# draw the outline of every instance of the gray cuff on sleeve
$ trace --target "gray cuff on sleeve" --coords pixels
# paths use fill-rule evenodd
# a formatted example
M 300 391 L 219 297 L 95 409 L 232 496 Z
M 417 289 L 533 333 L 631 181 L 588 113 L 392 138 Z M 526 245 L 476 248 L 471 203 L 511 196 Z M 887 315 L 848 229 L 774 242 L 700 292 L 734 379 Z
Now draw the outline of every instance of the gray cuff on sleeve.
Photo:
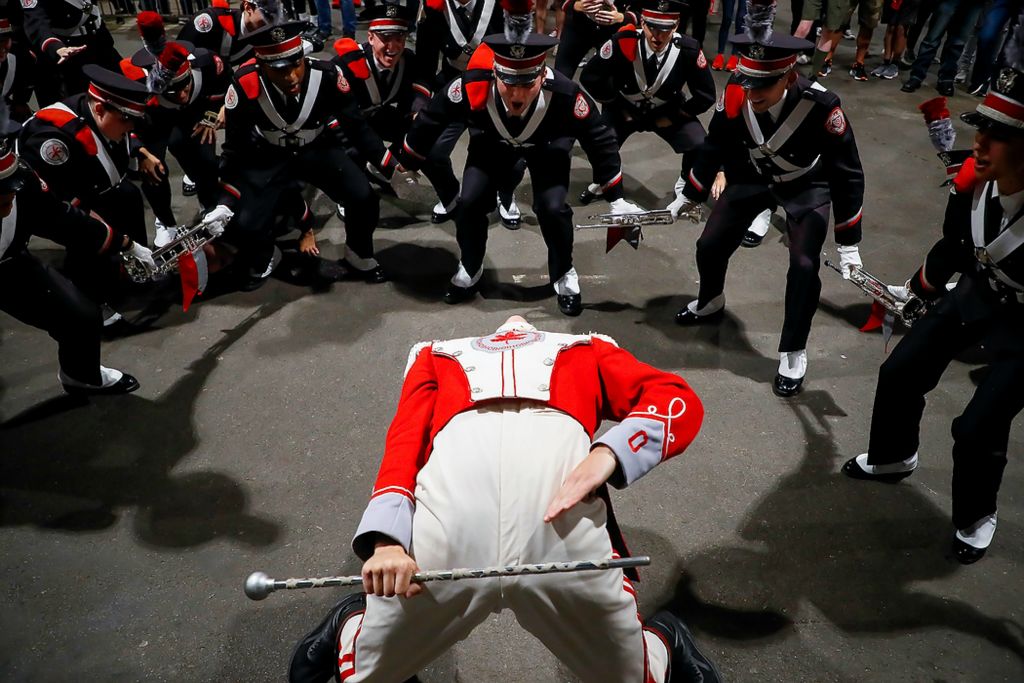
M 364 512 L 360 523 L 352 542 L 352 547 L 357 556 L 365 560 L 373 555 L 376 538 L 375 534 L 381 534 L 396 540 L 408 553 L 411 543 L 413 523 L 414 504 L 407 495 L 395 492 L 386 492 L 372 498 Z
M 609 480 L 617 488 L 622 488 L 636 481 L 660 463 L 664 452 L 665 426 L 662 421 L 639 417 L 629 417 L 608 431 L 593 443 L 604 445 L 613 450 L 618 461 L 625 482 Z

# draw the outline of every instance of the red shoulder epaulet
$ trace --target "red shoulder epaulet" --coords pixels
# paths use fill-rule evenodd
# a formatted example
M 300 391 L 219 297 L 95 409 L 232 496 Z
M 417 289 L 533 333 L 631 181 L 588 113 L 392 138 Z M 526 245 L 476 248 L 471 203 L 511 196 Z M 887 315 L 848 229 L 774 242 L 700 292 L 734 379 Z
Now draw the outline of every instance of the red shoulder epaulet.
M 355 77 L 364 80 L 368 79 L 370 75 L 369 65 L 362 47 L 353 38 L 341 38 L 334 43 L 334 47 L 335 51 L 345 65 Z
M 217 16 L 218 21 L 224 30 L 230 35 L 234 37 L 236 33 L 234 18 L 230 13 L 224 13 Z
M 211 6 L 215 8 L 225 9 L 229 9 L 229 4 L 228 0 L 212 0 Z
M 49 123 L 58 127 L 62 127 L 71 121 L 77 119 L 77 116 L 60 108 L 52 107 L 46 107 L 36 112 L 35 118 Z
M 746 100 L 746 91 L 740 86 L 734 83 L 730 83 L 726 85 L 724 97 L 724 108 L 727 118 L 733 119 L 740 115 L 742 106 Z
M 962 167 L 953 180 L 953 185 L 958 193 L 963 193 L 972 191 L 975 187 L 977 183 L 975 163 L 975 159 L 972 155 L 964 161 Z
M 439 12 L 443 11 L 444 5 L 444 0 L 426 0 L 426 7 L 432 10 Z
M 624 24 L 614 36 L 618 42 L 620 50 L 627 60 L 634 61 L 637 55 L 638 43 L 637 29 L 635 25 L 631 24 Z
M 120 62 L 120 67 L 123 74 L 128 78 L 134 81 L 145 81 L 147 78 L 147 73 L 143 68 L 139 67 L 132 63 L 130 58 L 123 58 Z
M 40 110 L 35 114 L 35 118 L 60 128 L 67 134 L 71 134 L 90 156 L 95 156 L 98 151 L 95 138 L 92 134 L 88 126 L 81 122 L 77 115 L 57 107 L 47 107 Z
M 491 83 L 490 74 L 493 70 L 494 58 L 493 49 L 482 43 L 474 52 L 467 65 L 466 73 L 463 77 L 464 91 L 472 110 L 479 111 L 485 107 Z M 479 70 L 487 73 L 487 75 L 475 76 L 468 74 L 474 70 Z
M 237 79 L 239 83 L 242 87 L 245 94 L 250 100 L 256 99 L 260 93 L 260 82 L 258 72 L 253 69 L 239 75 Z

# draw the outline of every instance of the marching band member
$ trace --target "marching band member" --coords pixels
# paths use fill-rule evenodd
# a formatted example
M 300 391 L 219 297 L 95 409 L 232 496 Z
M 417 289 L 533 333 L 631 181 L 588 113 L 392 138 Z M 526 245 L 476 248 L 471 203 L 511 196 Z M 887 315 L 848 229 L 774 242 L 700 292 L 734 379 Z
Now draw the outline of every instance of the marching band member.
M 44 181 L 55 196 L 85 211 L 94 213 L 115 230 L 142 245 L 148 244 L 141 191 L 126 178 L 133 157 L 128 135 L 146 115 L 150 94 L 146 87 L 123 76 L 94 65 L 87 65 L 82 69 L 89 80 L 89 91 L 40 109 L 25 125 L 20 134 L 19 149 L 23 159 Z M 84 256 L 69 252 L 66 264 L 72 281 L 98 302 L 106 302 L 112 291 L 120 269 L 119 264 L 106 257 Z M 106 325 L 116 322 L 121 316 L 111 311 L 106 316 Z
M 739 65 L 716 108 L 706 141 L 683 189 L 684 200 L 669 207 L 683 214 L 708 197 L 716 173 L 723 169 L 728 182 L 697 243 L 696 259 L 700 278 L 699 296 L 676 314 L 676 322 L 684 326 L 722 320 L 725 304 L 724 287 L 727 265 L 755 217 L 779 203 L 787 213 L 790 260 L 785 298 L 785 315 L 779 347 L 780 365 L 771 389 L 782 398 L 800 392 L 807 367 L 806 343 L 820 294 L 819 257 L 826 236 L 830 212 L 835 214 L 834 232 L 843 271 L 861 264 L 859 253 L 864 177 L 853 131 L 836 95 L 798 75 L 794 69 L 798 53 L 810 47 L 808 41 L 771 32 L 775 4 L 752 4 L 747 20 L 747 35 L 732 38 L 741 53 Z
M 516 163 L 523 158 L 531 174 L 534 190 L 534 207 L 548 251 L 548 271 L 561 313 L 574 317 L 583 311 L 578 276 L 572 262 L 573 234 L 572 211 L 566 202 L 573 145 L 579 139 L 602 186 L 602 193 L 616 212 L 632 212 L 640 209 L 622 198 L 620 159 L 614 133 L 579 84 L 544 66 L 548 50 L 558 41 L 548 36 L 513 34 L 487 35 L 465 72 L 434 97 L 429 107 L 420 112 L 402 147 L 403 166 L 415 169 L 453 122 L 470 128 L 471 133 L 455 233 L 460 249 L 460 263 L 444 297 L 447 303 L 456 304 L 474 297 L 483 271 L 489 213 L 496 187 L 516 172 Z
M 241 40 L 244 36 L 265 26 L 277 24 L 283 22 L 283 10 L 278 0 L 242 0 L 239 10 L 229 9 L 227 2 L 215 1 L 212 6 L 203 9 L 184 25 L 176 39 L 198 48 L 204 48 L 217 55 L 228 64 L 237 65 L 251 58 L 251 48 Z
M 225 98 L 226 122 L 222 184 L 228 197 L 222 203 L 234 202 L 238 210 L 224 237 L 240 249 L 238 256 L 243 290 L 259 287 L 274 268 L 274 245 L 271 233 L 274 209 L 296 179 L 319 187 L 335 202 L 346 206 L 346 245 L 343 263 L 351 273 L 367 282 L 380 283 L 388 277 L 374 257 L 372 236 L 379 217 L 379 198 L 345 149 L 345 137 L 389 179 L 399 165 L 360 114 L 350 83 L 332 63 L 305 57 L 300 33 L 307 27 L 303 22 L 291 22 L 254 31 L 245 41 L 254 48 L 255 60 L 238 68 Z
M 916 321 L 879 369 L 867 452 L 846 462 L 842 471 L 852 478 L 894 482 L 911 475 L 918 465 L 919 431 L 927 394 L 934 389 L 951 361 L 963 350 L 980 343 L 991 356 L 987 372 L 962 414 L 953 421 L 952 519 L 955 529 L 952 552 L 961 563 L 970 564 L 983 557 L 992 540 L 997 522 L 997 496 L 1007 459 L 1009 433 L 1014 420 L 1024 408 L 1024 216 L 1024 47 L 1020 28 L 1006 50 L 1009 65 L 998 72 L 991 89 L 975 112 L 963 114 L 962 119 L 977 128 L 972 163 L 965 163 L 954 182 L 947 205 L 941 237 L 907 285 L 917 297 L 933 303 L 925 315 Z M 957 272 L 961 277 L 948 295 L 946 285 Z
M 96 64 L 110 71 L 117 71 L 121 57 L 114 45 L 113 38 L 103 22 L 100 5 L 89 0 L 22 0 L 24 28 L 32 49 L 39 59 L 40 74 L 35 92 L 40 106 L 46 106 L 64 98 L 84 92 L 89 85 L 89 78 L 83 69 L 83 65 Z
M 717 683 L 718 671 L 698 649 L 681 618 L 664 609 L 641 624 L 629 571 L 618 570 L 420 585 L 409 581 L 419 569 L 615 557 L 623 546 L 610 507 L 606 483 L 622 489 L 689 447 L 704 416 L 700 400 L 682 378 L 646 365 L 601 334 L 571 335 L 539 331 L 520 316 L 512 316 L 493 333 L 478 337 L 416 344 L 410 353 L 399 404 L 388 434 L 376 484 L 353 541 L 353 550 L 363 561 L 364 590 L 341 600 L 318 627 L 299 643 L 289 668 L 291 683 L 322 683 L 334 677 L 344 683 L 406 681 L 491 615 L 505 608 L 584 682 Z M 594 435 L 603 418 L 621 421 L 599 438 Z
M 668 143 L 674 152 L 682 155 L 681 181 L 688 174 L 695 152 L 703 142 L 706 132 L 697 117 L 714 105 L 716 98 L 715 85 L 702 50 L 694 39 L 676 33 L 684 4 L 675 0 L 648 0 L 641 14 L 641 29 L 627 23 L 598 50 L 597 56 L 584 67 L 580 82 L 597 101 L 603 103 L 602 112 L 612 123 L 620 148 L 634 132 L 652 131 Z M 596 198 L 599 187 L 595 182 L 579 198 L 586 205 Z
M 11 119 L 23 123 L 32 113 L 30 101 L 34 91 L 36 76 L 35 58 L 23 43 L 16 42 L 16 29 L 9 18 L 0 16 L 0 96 L 9 108 Z
M 592 49 L 598 49 L 625 24 L 636 26 L 638 19 L 631 0 L 621 0 L 617 4 L 611 0 L 557 0 L 562 2 L 562 6 L 565 16 L 554 66 L 555 70 L 573 80 L 577 70 L 587 54 Z
M 150 250 L 118 232 L 102 221 L 59 199 L 34 172 L 22 166 L 6 140 L 0 143 L 0 278 L 0 309 L 27 324 L 47 331 L 58 344 L 59 380 L 67 393 L 98 394 L 117 394 L 135 391 L 140 385 L 132 375 L 99 364 L 102 318 L 98 306 L 51 266 L 44 264 L 29 252 L 26 245 L 32 235 L 39 235 L 63 245 L 71 252 L 93 256 L 128 252 L 149 267 L 155 266 Z

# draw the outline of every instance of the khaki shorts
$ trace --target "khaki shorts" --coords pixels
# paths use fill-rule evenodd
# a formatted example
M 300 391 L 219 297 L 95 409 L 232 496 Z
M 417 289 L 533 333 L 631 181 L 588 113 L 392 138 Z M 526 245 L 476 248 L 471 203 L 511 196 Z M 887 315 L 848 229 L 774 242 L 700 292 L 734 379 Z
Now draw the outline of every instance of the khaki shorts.
M 873 29 L 879 25 L 882 11 L 883 0 L 851 0 L 849 4 L 848 12 L 846 16 L 848 20 L 852 19 L 853 13 L 856 8 L 857 11 L 859 25 Z
M 837 30 L 850 14 L 851 5 L 850 0 L 805 0 L 803 10 L 802 21 L 816 21 L 821 18 L 823 2 L 825 3 L 825 28 L 832 30 Z

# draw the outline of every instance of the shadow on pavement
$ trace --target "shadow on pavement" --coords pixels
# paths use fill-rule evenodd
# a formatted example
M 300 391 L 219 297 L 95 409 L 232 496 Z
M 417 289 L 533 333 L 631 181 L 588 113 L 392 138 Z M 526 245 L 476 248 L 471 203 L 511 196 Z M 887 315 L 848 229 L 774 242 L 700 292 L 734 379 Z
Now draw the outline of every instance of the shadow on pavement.
M 268 546 L 281 534 L 276 523 L 247 512 L 247 496 L 241 485 L 223 473 L 206 471 L 175 475 L 173 469 L 200 445 L 192 421 L 196 400 L 223 353 L 261 321 L 277 312 L 286 302 L 265 303 L 231 330 L 192 364 L 178 381 L 156 401 L 133 394 L 74 404 L 62 398 L 51 399 L 5 421 L 0 427 L 5 448 L 0 460 L 0 526 L 30 525 L 69 531 L 95 531 L 115 524 L 120 508 L 135 507 L 134 529 L 140 541 L 157 547 L 176 548 L 196 546 L 224 536 L 252 546 Z

